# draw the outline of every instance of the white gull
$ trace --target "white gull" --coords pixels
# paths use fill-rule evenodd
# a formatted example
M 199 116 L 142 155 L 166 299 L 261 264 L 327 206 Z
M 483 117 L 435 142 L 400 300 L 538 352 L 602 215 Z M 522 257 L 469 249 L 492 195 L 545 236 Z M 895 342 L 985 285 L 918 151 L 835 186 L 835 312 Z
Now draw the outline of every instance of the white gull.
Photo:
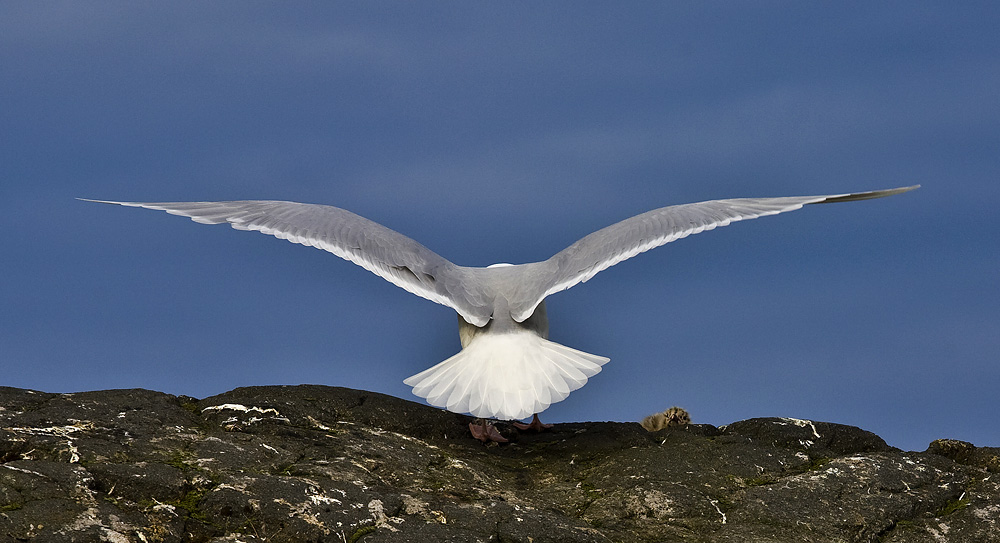
M 280 201 L 146 202 L 89 201 L 160 210 L 206 224 L 228 223 L 235 229 L 257 231 L 300 244 L 317 247 L 359 265 L 407 291 L 457 310 L 462 350 L 450 358 L 403 381 L 432 405 L 484 418 L 521 419 L 540 412 L 584 385 L 610 359 L 577 350 L 549 341 L 544 298 L 585 281 L 614 264 L 675 240 L 739 221 L 796 210 L 807 204 L 845 202 L 885 197 L 916 189 L 912 186 L 883 190 L 823 196 L 724 199 L 664 207 L 640 214 L 589 234 L 545 261 L 517 265 L 503 264 L 484 268 L 458 266 L 406 236 L 346 210 L 330 206 Z

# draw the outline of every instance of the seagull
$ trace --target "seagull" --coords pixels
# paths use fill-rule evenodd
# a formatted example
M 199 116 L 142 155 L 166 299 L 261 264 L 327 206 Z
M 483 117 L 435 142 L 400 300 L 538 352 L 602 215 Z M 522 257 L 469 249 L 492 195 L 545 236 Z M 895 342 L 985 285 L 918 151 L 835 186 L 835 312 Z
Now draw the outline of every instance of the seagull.
M 540 430 L 550 425 L 541 424 L 537 415 L 587 383 L 610 359 L 549 341 L 544 298 L 591 279 L 595 274 L 622 261 L 675 240 L 740 221 L 797 210 L 805 205 L 866 200 L 904 193 L 920 185 L 881 190 L 821 196 L 722 199 L 662 207 L 632 217 L 585 236 L 545 261 L 522 264 L 496 264 L 485 267 L 458 266 L 408 237 L 354 213 L 333 206 L 280 201 L 158 202 L 129 202 L 82 199 L 86 201 L 166 211 L 205 224 L 227 224 L 238 230 L 256 231 L 299 244 L 315 247 L 350 261 L 416 295 L 456 310 L 462 351 L 444 361 L 404 380 L 415 394 L 435 406 L 485 419 L 518 420 L 533 416 L 532 423 L 518 428 Z M 484 421 L 481 426 L 469 424 L 474 436 L 484 441 L 506 441 L 491 425 Z

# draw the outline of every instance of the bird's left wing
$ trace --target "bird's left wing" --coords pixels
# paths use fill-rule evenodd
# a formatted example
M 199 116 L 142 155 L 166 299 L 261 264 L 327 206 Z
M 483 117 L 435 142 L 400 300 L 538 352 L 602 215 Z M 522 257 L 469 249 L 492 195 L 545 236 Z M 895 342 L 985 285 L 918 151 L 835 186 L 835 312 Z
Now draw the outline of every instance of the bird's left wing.
M 280 201 L 162 202 L 125 202 L 83 199 L 87 201 L 151 209 L 191 218 L 195 222 L 206 224 L 229 223 L 234 229 L 257 231 L 296 243 L 323 249 L 360 266 L 412 293 L 427 299 L 453 308 L 468 321 L 482 326 L 488 322 L 491 310 L 459 267 L 408 237 L 349 211 L 331 206 Z
M 533 277 L 531 295 L 522 298 L 512 310 L 512 317 L 520 322 L 529 317 L 540 302 L 547 296 L 586 281 L 602 270 L 641 253 L 681 238 L 739 221 L 796 210 L 807 204 L 843 202 L 879 198 L 909 191 L 919 186 L 911 186 L 891 189 L 847 194 L 795 197 L 726 199 L 663 207 L 627 219 L 588 235 L 538 265 L 540 272 Z

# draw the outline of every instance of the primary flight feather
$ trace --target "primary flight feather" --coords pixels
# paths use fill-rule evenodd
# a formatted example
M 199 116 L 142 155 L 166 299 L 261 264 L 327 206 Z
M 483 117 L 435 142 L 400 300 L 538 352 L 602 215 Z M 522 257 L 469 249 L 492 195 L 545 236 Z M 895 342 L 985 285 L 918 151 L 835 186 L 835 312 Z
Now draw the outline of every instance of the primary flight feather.
M 462 350 L 451 358 L 403 381 L 434 406 L 482 417 L 519 420 L 540 412 L 585 384 L 609 360 L 549 341 L 544 298 L 588 280 L 597 273 L 630 257 L 684 237 L 738 221 L 796 210 L 805 205 L 880 198 L 916 189 L 911 187 L 835 195 L 796 197 L 726 199 L 663 207 L 627 219 L 587 235 L 545 261 L 516 265 L 496 265 L 484 268 L 458 266 L 410 238 L 349 211 L 331 206 L 280 201 L 148 202 L 88 201 L 161 210 L 206 224 L 227 223 L 238 230 L 254 230 L 296 243 L 320 248 L 359 265 L 411 293 L 455 309 L 457 313 Z

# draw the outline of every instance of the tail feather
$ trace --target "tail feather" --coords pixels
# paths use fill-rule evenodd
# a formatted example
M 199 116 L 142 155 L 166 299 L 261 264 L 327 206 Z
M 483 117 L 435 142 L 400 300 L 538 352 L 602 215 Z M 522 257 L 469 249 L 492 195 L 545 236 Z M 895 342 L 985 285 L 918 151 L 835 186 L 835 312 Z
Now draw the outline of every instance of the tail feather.
M 460 352 L 431 368 L 406 379 L 404 383 L 414 387 L 413 394 L 424 398 L 431 404 L 455 412 L 470 413 L 475 416 L 505 419 L 521 419 L 542 411 L 584 385 L 610 359 L 580 351 L 549 341 L 529 331 L 503 334 L 485 334 L 478 336 Z

